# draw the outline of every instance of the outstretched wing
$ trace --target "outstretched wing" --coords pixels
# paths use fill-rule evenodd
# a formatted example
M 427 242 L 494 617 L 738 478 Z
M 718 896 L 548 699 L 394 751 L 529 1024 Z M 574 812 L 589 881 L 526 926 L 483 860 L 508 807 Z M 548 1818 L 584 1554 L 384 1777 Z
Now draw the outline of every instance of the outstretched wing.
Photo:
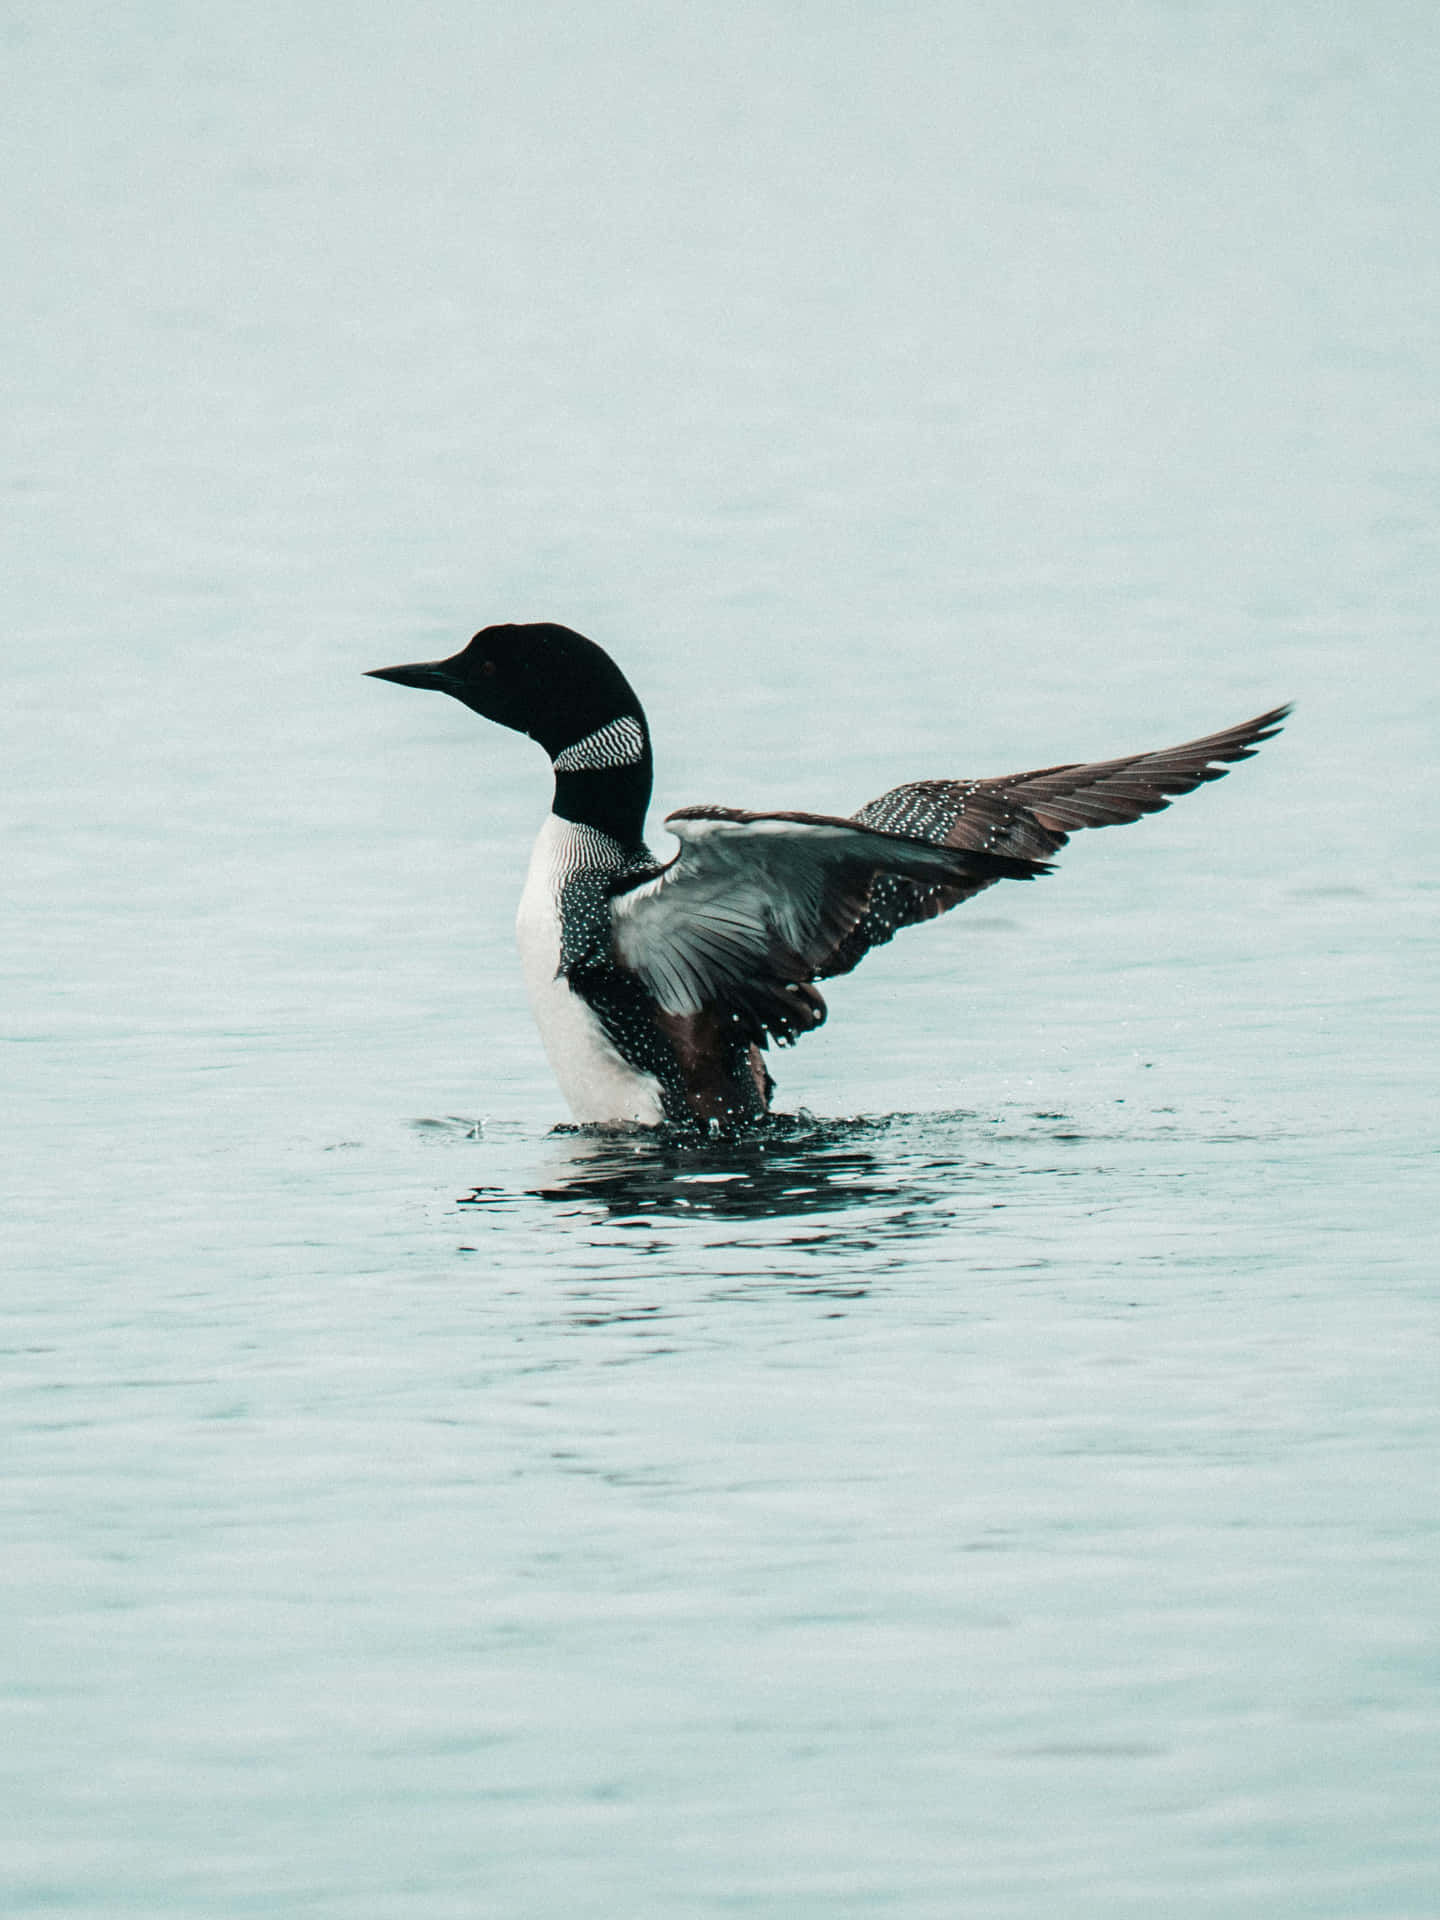
M 1168 806 L 1172 798 L 1225 775 L 1230 764 L 1252 756 L 1259 744 L 1277 732 L 1291 708 L 1281 706 L 1240 724 L 1169 749 L 1096 763 L 1062 765 L 1004 777 L 965 781 L 921 781 L 896 788 L 863 807 L 853 818 L 859 823 L 951 846 L 1030 859 L 1047 859 L 1064 846 L 1073 830 L 1127 823 Z M 942 914 L 993 882 L 986 876 L 960 886 L 887 876 L 876 884 L 869 908 L 817 975 L 828 978 L 851 970 L 872 947 L 887 942 L 899 929 Z
M 699 806 L 671 814 L 666 823 L 682 843 L 678 857 L 665 869 L 626 888 L 611 900 L 614 960 L 635 973 L 666 1014 L 686 1015 L 717 1007 L 730 1012 L 751 1036 L 789 1042 L 824 1021 L 824 1002 L 809 985 L 865 919 L 875 887 L 885 879 L 920 888 L 976 888 L 1001 878 L 1029 879 L 1048 869 L 1029 857 L 928 841 L 861 822 L 797 813 L 759 814 Z

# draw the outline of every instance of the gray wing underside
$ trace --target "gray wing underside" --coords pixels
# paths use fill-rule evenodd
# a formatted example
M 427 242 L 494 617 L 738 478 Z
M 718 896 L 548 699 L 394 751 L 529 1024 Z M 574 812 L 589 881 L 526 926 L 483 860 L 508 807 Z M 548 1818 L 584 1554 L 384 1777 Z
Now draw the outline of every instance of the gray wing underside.
M 1000 878 L 1028 879 L 1047 869 L 1033 858 L 894 832 L 877 823 L 792 813 L 756 814 L 721 808 L 690 808 L 671 815 L 667 822 L 682 845 L 671 865 L 618 892 L 611 903 L 611 947 L 615 962 L 637 975 L 663 1015 L 683 1019 L 719 1009 L 747 1039 L 790 1041 L 824 1021 L 825 1003 L 810 984 L 870 913 L 876 887 L 884 878 L 922 887 L 974 888 Z
M 1291 709 L 1284 705 L 1237 725 L 1172 748 L 1095 763 L 1075 763 L 990 779 L 921 781 L 898 787 L 868 803 L 853 817 L 858 824 L 953 847 L 1040 861 L 1051 859 L 1075 830 L 1127 823 L 1168 806 L 1172 798 L 1224 776 L 1229 765 L 1247 758 L 1278 730 Z M 888 941 L 902 928 L 940 915 L 994 883 L 994 877 L 978 873 L 958 881 L 931 882 L 902 876 L 877 875 L 867 909 L 817 971 L 816 978 L 836 977 L 853 969 L 870 949 Z

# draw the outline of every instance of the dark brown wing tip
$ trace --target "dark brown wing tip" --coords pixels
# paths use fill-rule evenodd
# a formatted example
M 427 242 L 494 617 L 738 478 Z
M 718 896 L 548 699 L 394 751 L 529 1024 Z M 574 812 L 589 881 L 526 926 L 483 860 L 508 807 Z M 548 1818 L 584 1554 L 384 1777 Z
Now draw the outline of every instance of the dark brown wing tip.
M 1135 757 L 1134 764 L 1137 769 L 1148 769 L 1158 763 L 1189 755 L 1191 775 L 1202 781 L 1222 778 L 1229 764 L 1252 756 L 1259 746 L 1277 734 L 1294 708 L 1292 703 L 1286 703 L 1250 719 L 1165 749 Z M 1226 763 L 1215 767 L 1207 762 Z
M 1239 743 L 1237 752 L 1215 755 L 1228 759 L 1249 757 L 1261 743 L 1276 736 L 1294 709 L 1294 702 L 1287 702 L 1229 730 Z

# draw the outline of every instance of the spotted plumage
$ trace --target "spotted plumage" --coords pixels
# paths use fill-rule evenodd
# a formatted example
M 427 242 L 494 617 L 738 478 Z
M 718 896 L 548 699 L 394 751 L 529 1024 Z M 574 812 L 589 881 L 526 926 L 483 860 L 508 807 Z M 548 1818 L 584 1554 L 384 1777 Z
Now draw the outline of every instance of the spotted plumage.
M 648 726 L 633 690 L 604 650 L 562 626 L 487 627 L 450 660 L 374 671 L 379 678 L 448 692 L 482 715 L 529 735 L 546 749 L 555 775 L 554 804 L 535 848 L 516 924 L 527 984 L 548 1055 L 575 1116 L 583 1121 L 739 1126 L 763 1118 L 774 1091 L 762 1050 L 793 1043 L 827 1018 L 816 981 L 844 974 L 903 927 L 934 917 L 1003 879 L 1032 880 L 1077 829 L 1131 821 L 1224 772 L 1279 729 L 1286 707 L 1173 749 L 1096 763 L 1073 763 L 997 779 L 920 781 L 894 788 L 849 817 L 691 806 L 667 817 L 681 851 L 662 867 L 642 837 L 653 776 Z

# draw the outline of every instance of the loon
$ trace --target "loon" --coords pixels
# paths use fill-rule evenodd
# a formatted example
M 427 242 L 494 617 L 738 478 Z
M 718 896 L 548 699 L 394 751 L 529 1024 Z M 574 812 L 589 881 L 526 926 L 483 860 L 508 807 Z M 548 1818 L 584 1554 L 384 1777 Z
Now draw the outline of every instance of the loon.
M 641 703 L 602 647 L 560 624 L 490 625 L 449 659 L 370 670 L 372 677 L 450 694 L 479 714 L 536 740 L 550 758 L 555 780 L 553 805 L 535 846 L 519 909 L 517 934 L 529 996 L 549 1061 L 577 1122 L 667 1124 L 702 1130 L 741 1128 L 763 1121 L 775 1089 L 761 1050 L 791 1043 L 823 1024 L 828 1010 L 814 982 L 845 974 L 904 927 L 935 917 L 999 881 L 1040 877 L 1073 830 L 1130 822 L 1223 773 L 1279 730 L 1288 706 L 1171 749 L 988 779 L 926 779 L 896 787 L 845 818 L 792 811 L 753 812 L 713 805 L 684 807 L 666 818 L 681 850 L 667 865 L 656 860 L 643 839 L 653 773 L 650 733 Z

